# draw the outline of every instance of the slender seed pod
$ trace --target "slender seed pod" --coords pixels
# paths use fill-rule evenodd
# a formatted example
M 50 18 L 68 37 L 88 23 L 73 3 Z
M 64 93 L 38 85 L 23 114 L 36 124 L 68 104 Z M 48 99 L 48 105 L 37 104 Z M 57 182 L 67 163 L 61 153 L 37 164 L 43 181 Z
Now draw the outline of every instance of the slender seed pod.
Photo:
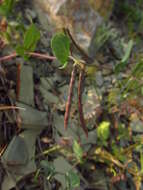
M 68 99 L 66 105 L 65 113 L 64 118 L 64 128 L 67 129 L 68 123 L 70 112 L 72 100 L 73 93 L 73 89 L 75 81 L 76 69 L 76 65 L 74 65 L 73 68 L 70 81 L 69 90 L 68 95 Z
M 82 93 L 83 89 L 84 75 L 85 71 L 84 67 L 82 68 L 81 69 L 79 77 L 78 90 L 78 107 L 79 115 L 81 126 L 83 130 L 85 133 L 86 137 L 88 137 L 88 131 L 85 124 L 84 116 L 83 112 L 82 99 Z

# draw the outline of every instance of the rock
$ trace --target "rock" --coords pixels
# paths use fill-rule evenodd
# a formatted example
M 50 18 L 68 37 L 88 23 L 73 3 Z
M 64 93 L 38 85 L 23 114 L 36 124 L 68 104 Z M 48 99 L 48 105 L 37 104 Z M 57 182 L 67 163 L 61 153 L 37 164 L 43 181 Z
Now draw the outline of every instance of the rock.
M 106 76 L 105 78 L 104 76 L 104 81 L 106 82 L 110 82 L 111 83 L 112 78 L 110 76 Z
M 87 51 L 90 43 L 91 37 L 92 37 L 96 27 L 101 24 L 103 19 L 102 18 L 96 10 L 89 1 L 85 0 L 60 0 L 62 1 L 56 0 L 33 0 L 33 6 L 37 8 L 36 9 L 38 13 L 41 24 L 45 26 L 46 25 L 49 29 L 49 26 L 53 28 L 53 31 L 57 31 L 57 29 L 62 28 L 69 28 L 76 41 L 81 47 Z M 45 17 L 47 21 L 42 21 L 45 20 Z M 94 2 L 94 6 L 96 5 Z
M 60 76 L 60 72 L 55 72 L 53 76 L 52 75 L 52 79 L 54 83 L 58 83 L 58 84 L 62 82 L 64 79 L 64 77 L 63 79 L 61 74 Z
M 88 126 L 88 128 L 92 128 L 95 124 L 95 122 L 96 116 L 98 111 L 97 111 L 100 105 L 100 101 L 96 90 L 94 89 L 96 88 L 91 88 L 90 86 L 90 89 L 87 89 L 87 92 L 84 92 L 83 97 L 83 110 L 85 119 L 90 126 Z
M 57 95 L 55 95 L 42 87 L 41 85 L 39 88 L 39 89 L 41 93 L 43 98 L 43 102 L 46 104 L 57 104 L 59 101 L 59 99 Z
M 112 70 L 110 69 L 103 69 L 102 72 L 103 75 L 106 76 L 111 74 L 112 72 Z
M 33 106 L 34 104 L 34 89 L 33 74 L 33 70 L 31 66 L 23 65 L 21 66 L 20 79 L 20 86 L 19 101 L 25 103 L 25 104 Z
M 61 114 L 61 116 L 56 113 L 55 113 L 53 117 L 53 125 L 54 123 L 55 131 L 58 133 L 55 136 L 55 140 L 58 142 L 62 134 L 62 137 L 67 137 L 73 140 L 73 139 L 76 140 L 78 139 L 78 135 L 77 131 L 78 131 L 81 129 L 76 126 L 78 125 L 75 125 L 75 121 L 70 119 L 69 120 L 68 127 L 65 131 L 64 126 L 64 118 Z
M 100 87 L 103 85 L 104 81 L 103 76 L 102 78 L 102 74 L 99 70 L 95 75 L 96 79 L 96 84 Z
M 104 85 L 106 89 L 110 87 L 109 86 L 112 84 L 108 81 L 104 82 Z
M 41 25 L 41 28 L 47 31 L 53 32 L 53 23 L 51 26 L 49 19 L 48 11 L 47 0 L 32 0 L 32 2 L 33 8 L 34 8 L 38 18 Z
M 44 77 L 41 77 L 40 79 L 41 85 L 40 86 L 44 88 L 46 90 L 50 90 L 53 86 L 54 84 L 51 78 L 47 77 L 48 78 Z
M 25 145 L 24 141 L 21 137 L 17 136 L 15 136 L 11 141 L 7 148 L 2 157 L 2 161 L 4 164 L 5 165 L 10 164 L 8 163 L 16 162 L 18 164 L 26 165 L 26 164 L 28 161 L 28 154 L 27 147 Z M 17 154 L 16 155 L 16 150 L 19 153 Z
M 113 75 L 111 76 L 112 80 L 112 84 L 118 83 L 117 82 L 117 80 L 115 75 Z
M 21 108 L 22 108 L 24 109 L 20 109 L 19 112 L 20 117 L 21 121 L 20 120 L 22 127 L 22 128 L 27 129 L 32 129 L 39 130 L 40 127 L 41 129 L 47 126 L 48 124 L 48 117 L 47 112 L 43 112 L 33 108 L 33 107 L 20 103 L 17 103 L 17 106 Z
M 8 190 L 16 186 L 16 183 L 22 178 L 27 175 L 36 171 L 36 166 L 35 159 L 32 159 L 35 157 L 36 145 L 35 147 L 37 137 L 40 133 L 42 129 L 41 127 L 38 131 L 36 130 L 26 130 L 18 135 L 14 136 L 13 138 L 7 147 L 6 151 L 4 153 L 1 158 L 1 160 L 6 171 L 6 173 L 9 175 L 5 175 L 4 178 L 2 185 L 2 190 Z
M 82 136 L 81 134 L 81 138 L 80 141 L 81 139 L 81 144 L 86 145 L 86 144 L 90 144 L 90 148 L 91 146 L 92 145 L 97 143 L 97 136 L 96 129 L 93 130 L 88 133 L 88 140 L 84 133 Z
M 100 90 L 102 94 L 105 93 L 106 89 L 106 87 L 104 85 Z
M 112 89 L 113 88 L 112 84 L 109 84 L 108 87 L 110 89 Z
M 67 185 L 66 174 L 67 176 L 68 172 L 73 171 L 71 172 L 77 173 L 77 170 L 74 168 L 73 167 L 70 163 L 68 163 L 64 157 L 60 156 L 57 156 L 59 157 L 55 159 L 53 163 L 56 173 L 54 176 L 55 179 L 61 183 L 62 187 L 61 189 L 66 189 Z
M 60 77 L 59 75 L 55 75 L 51 77 L 41 77 L 40 80 L 41 84 L 38 86 L 40 87 L 38 87 L 43 99 L 43 103 L 44 101 L 45 105 L 52 104 L 57 104 L 59 101 L 59 97 L 53 93 L 54 89 L 53 91 L 55 84 L 53 84 L 57 82 L 57 80 L 61 79 L 58 77 Z
M 131 120 L 130 126 L 133 132 L 136 132 L 143 133 L 143 122 L 141 120 L 137 119 L 132 121 Z

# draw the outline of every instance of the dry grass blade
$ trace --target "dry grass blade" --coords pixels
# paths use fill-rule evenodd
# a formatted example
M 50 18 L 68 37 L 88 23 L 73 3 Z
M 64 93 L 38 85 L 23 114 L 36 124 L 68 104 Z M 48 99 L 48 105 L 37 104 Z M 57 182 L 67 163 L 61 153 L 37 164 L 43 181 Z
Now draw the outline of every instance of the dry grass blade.
M 23 108 L 15 106 L 0 106 L 0 111 L 11 110 L 16 109 L 20 110 L 18 109 L 25 110 L 25 108 Z

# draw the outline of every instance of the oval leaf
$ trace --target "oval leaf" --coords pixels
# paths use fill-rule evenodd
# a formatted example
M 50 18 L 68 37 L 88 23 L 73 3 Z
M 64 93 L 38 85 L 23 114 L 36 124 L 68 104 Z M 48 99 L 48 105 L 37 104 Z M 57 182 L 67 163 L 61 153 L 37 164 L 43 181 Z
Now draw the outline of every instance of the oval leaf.
M 52 38 L 51 43 L 51 47 L 54 54 L 59 61 L 62 65 L 63 66 L 65 66 L 68 60 L 70 49 L 70 41 L 68 37 L 64 34 L 63 33 L 59 33 L 57 34 Z

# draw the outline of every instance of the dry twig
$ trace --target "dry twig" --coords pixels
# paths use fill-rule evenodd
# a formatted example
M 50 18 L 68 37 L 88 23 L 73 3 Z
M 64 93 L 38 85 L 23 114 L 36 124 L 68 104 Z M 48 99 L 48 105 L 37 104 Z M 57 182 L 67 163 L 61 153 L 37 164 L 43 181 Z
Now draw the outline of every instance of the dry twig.
M 44 54 L 35 52 L 31 52 L 27 53 L 27 54 L 33 57 L 35 57 L 41 59 L 46 59 L 52 61 L 56 59 L 56 57 L 47 55 L 48 54 Z M 8 61 L 12 59 L 17 57 L 19 55 L 15 52 L 7 56 L 4 56 L 0 58 L 0 62 L 3 62 Z

